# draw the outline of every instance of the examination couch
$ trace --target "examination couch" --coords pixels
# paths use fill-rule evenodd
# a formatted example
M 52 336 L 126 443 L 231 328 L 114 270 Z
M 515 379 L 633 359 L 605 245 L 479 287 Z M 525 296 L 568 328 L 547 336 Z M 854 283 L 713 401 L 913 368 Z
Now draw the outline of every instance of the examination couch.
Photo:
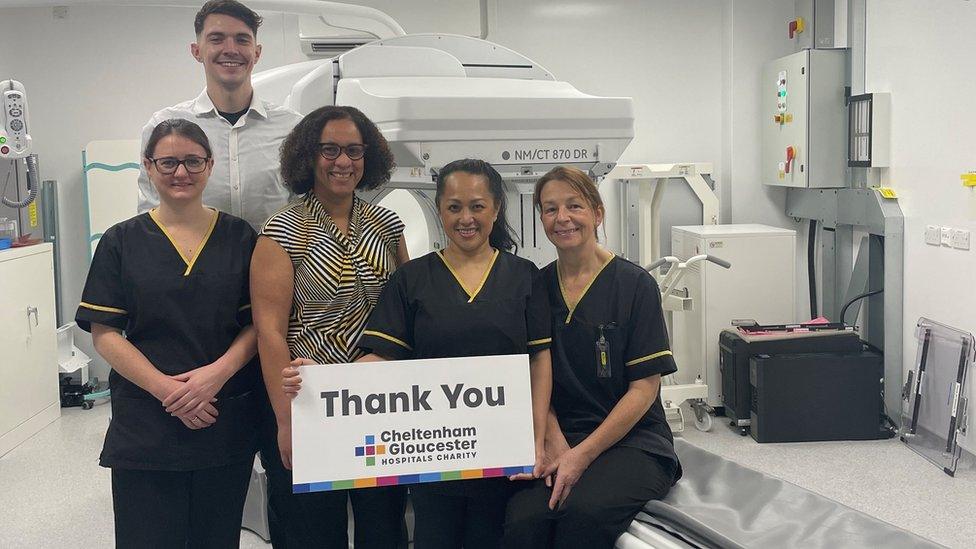
M 788 548 L 822 549 L 881 547 L 888 549 L 938 548 L 942 546 L 790 483 L 759 473 L 677 439 L 675 449 L 682 463 L 684 475 L 664 500 L 650 502 L 616 543 L 617 549 L 758 548 Z

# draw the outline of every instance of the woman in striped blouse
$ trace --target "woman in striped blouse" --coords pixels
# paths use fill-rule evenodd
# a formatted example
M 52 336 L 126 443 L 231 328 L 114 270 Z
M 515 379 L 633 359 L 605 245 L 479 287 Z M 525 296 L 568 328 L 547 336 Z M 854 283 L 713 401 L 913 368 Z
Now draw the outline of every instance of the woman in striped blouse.
M 403 487 L 296 494 L 291 494 L 291 431 L 290 402 L 282 391 L 281 372 L 293 359 L 308 359 L 320 364 L 353 362 L 365 353 L 354 346 L 392 270 L 408 260 L 401 219 L 390 210 L 364 202 L 355 196 L 356 189 L 371 190 L 387 182 L 393 167 L 393 155 L 378 128 L 354 107 L 327 106 L 314 111 L 301 120 L 282 145 L 281 166 L 284 182 L 302 199 L 271 216 L 263 229 L 254 252 L 251 291 L 262 368 L 277 426 L 278 461 L 274 451 L 261 452 L 269 478 L 272 511 L 283 525 L 288 547 L 347 547 L 347 494 L 351 499 L 356 520 L 355 547 L 393 548 L 398 544 L 405 497 Z

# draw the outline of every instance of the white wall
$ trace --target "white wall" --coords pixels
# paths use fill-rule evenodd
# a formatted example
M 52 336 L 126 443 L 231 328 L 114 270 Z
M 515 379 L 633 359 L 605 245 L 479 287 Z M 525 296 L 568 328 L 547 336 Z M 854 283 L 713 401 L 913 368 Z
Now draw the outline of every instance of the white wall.
M 952 31 L 976 26 L 976 3 L 957 0 L 922 2 L 907 0 L 868 0 L 867 5 L 867 32 L 864 87 L 870 92 L 889 91 L 892 95 L 892 160 L 886 185 L 896 188 L 905 217 L 904 342 L 903 350 L 906 369 L 910 369 L 916 356 L 915 324 L 921 316 L 976 333 L 976 296 L 971 285 L 976 268 L 976 253 L 926 245 L 923 238 L 925 225 L 932 224 L 976 231 L 976 190 L 962 187 L 959 174 L 976 169 L 976 132 L 976 102 L 972 91 L 976 89 L 976 62 L 970 33 Z M 971 435 L 961 444 L 971 452 L 976 451 L 976 436 Z M 970 403 L 976 403 L 976 389 L 970 389 Z
M 169 8 L 71 6 L 65 19 L 55 19 L 50 8 L 0 8 L 0 35 L 5 43 L 18 43 L 21 55 L 0 59 L 0 78 L 16 78 L 26 85 L 31 109 L 32 132 L 41 161 L 42 178 L 59 180 L 61 223 L 63 316 L 72 319 L 85 279 L 88 259 L 80 151 L 90 140 L 134 138 L 154 110 L 197 95 L 204 85 L 203 70 L 187 52 L 192 36 L 193 9 Z M 638 133 L 622 162 L 707 161 L 722 166 L 722 102 L 723 0 L 618 0 L 612 1 L 490 0 L 489 39 L 523 53 L 587 94 L 634 97 Z M 417 0 L 408 2 L 369 0 L 354 3 L 383 8 L 409 32 L 443 32 L 474 35 L 480 31 L 478 1 Z M 268 13 L 258 37 L 264 48 L 258 71 L 304 59 L 298 48 L 296 19 Z M 686 192 L 671 199 L 667 223 L 696 224 L 700 213 Z M 78 334 L 82 349 L 92 351 L 85 335 Z M 104 379 L 106 372 L 103 366 L 94 372 Z
M 761 87 L 770 85 L 761 81 L 762 66 L 768 61 L 793 53 L 795 48 L 787 33 L 787 24 L 794 16 L 794 3 L 777 0 L 737 0 L 726 4 L 725 27 L 726 35 L 723 68 L 723 152 L 722 177 L 727 184 L 722 195 L 723 223 L 758 223 L 797 230 L 796 279 L 796 301 L 797 321 L 809 319 L 809 300 L 806 253 L 806 223 L 797 223 L 785 214 L 786 189 L 770 187 L 761 183 L 761 112 L 759 99 Z
M 621 158 L 620 163 L 713 162 L 717 171 L 722 162 L 721 131 L 721 92 L 723 0 L 616 0 L 612 1 L 498 0 L 491 2 L 489 40 L 508 46 L 550 70 L 558 79 L 568 81 L 583 92 L 595 95 L 633 97 L 636 122 L 635 138 Z M 674 184 L 666 190 L 661 226 L 701 224 L 701 209 L 688 187 Z M 607 230 L 611 246 L 618 242 L 613 228 L 619 223 L 617 190 L 605 184 L 601 190 L 608 207 Z M 670 232 L 662 232 L 662 254 L 670 251 Z M 723 182 L 715 183 L 719 193 Z

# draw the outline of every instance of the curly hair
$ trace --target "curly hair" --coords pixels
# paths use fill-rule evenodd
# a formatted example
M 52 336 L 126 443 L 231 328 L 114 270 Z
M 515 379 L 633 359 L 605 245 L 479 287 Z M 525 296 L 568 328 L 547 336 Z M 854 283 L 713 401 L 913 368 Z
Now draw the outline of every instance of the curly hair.
M 308 193 L 314 186 L 317 160 L 319 156 L 319 144 L 323 130 L 328 122 L 335 120 L 351 120 L 356 126 L 366 147 L 363 175 L 356 187 L 357 190 L 372 190 L 388 182 L 395 165 L 394 157 L 386 140 L 374 123 L 359 110 L 349 106 L 326 106 L 315 110 L 304 117 L 289 134 L 282 144 L 280 150 L 280 160 L 281 174 L 286 186 L 298 195 Z

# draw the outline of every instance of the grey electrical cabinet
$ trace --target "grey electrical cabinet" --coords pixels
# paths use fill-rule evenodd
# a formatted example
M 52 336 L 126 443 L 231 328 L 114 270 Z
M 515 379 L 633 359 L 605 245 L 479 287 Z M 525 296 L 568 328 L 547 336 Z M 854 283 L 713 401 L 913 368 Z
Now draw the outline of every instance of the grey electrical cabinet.
M 804 20 L 804 30 L 795 34 L 795 42 L 798 49 L 827 48 L 846 48 L 848 44 L 848 0 L 795 0 L 795 10 L 796 16 Z
M 845 50 L 804 50 L 768 63 L 763 68 L 761 89 L 762 145 L 762 181 L 767 185 L 804 188 L 837 188 L 845 186 L 847 146 L 847 113 L 845 105 Z

